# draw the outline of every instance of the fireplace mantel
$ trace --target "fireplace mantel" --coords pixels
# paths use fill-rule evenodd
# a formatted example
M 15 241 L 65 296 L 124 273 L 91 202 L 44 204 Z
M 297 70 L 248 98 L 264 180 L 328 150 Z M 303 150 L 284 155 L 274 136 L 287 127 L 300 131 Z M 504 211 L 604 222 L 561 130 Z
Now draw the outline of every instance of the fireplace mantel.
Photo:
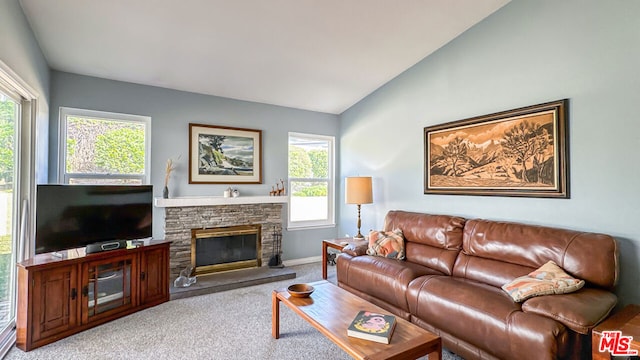
M 175 207 L 209 206 L 228 205 L 257 204 L 265 204 L 288 203 L 288 196 L 243 196 L 235 197 L 209 196 L 189 196 L 185 197 L 166 198 L 156 197 L 154 201 L 155 206 L 160 208 Z

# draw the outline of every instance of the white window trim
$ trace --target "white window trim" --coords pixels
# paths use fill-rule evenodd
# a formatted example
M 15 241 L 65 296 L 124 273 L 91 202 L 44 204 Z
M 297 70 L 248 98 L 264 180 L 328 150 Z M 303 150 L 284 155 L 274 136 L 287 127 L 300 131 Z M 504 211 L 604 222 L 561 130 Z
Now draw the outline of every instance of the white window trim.
M 146 116 L 100 111 L 82 109 L 66 107 L 60 107 L 59 112 L 59 127 L 58 150 L 58 178 L 60 183 L 68 184 L 71 177 L 76 178 L 113 178 L 121 179 L 124 178 L 141 179 L 143 184 L 150 184 L 150 177 L 151 171 L 150 167 L 151 145 L 151 117 Z M 118 175 L 104 174 L 66 173 L 66 140 L 67 116 L 80 117 L 87 117 L 96 119 L 113 120 L 138 123 L 143 123 L 145 127 L 145 172 L 141 175 L 136 175 L 116 174 Z
M 301 180 L 323 182 L 328 182 L 328 207 L 329 212 L 327 220 L 301 221 L 291 221 L 291 200 L 292 194 L 289 194 L 289 201 L 287 221 L 287 230 L 302 230 L 335 227 L 335 200 L 336 196 L 335 185 L 335 137 L 332 136 L 293 132 L 289 132 L 287 140 L 287 171 L 289 162 L 288 156 L 289 154 L 289 140 L 291 136 L 302 138 L 307 138 L 313 140 L 320 140 L 329 142 L 328 155 L 329 166 L 327 178 L 288 178 L 288 189 L 292 189 L 291 182 Z

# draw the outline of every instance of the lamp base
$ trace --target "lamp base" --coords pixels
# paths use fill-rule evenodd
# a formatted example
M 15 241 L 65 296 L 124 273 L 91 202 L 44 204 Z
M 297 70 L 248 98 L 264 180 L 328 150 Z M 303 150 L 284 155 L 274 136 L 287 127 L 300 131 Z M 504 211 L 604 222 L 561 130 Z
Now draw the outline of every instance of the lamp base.
M 354 237 L 354 239 L 360 239 L 360 240 L 364 239 L 364 237 L 361 233 L 360 228 L 361 230 L 361 205 L 359 204 L 357 204 L 357 233 Z

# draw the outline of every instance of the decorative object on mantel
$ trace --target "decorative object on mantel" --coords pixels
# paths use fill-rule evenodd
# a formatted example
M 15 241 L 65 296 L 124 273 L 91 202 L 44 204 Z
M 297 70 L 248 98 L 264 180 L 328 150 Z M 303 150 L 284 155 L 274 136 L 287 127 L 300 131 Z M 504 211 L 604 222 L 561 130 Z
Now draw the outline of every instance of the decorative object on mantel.
M 282 263 L 280 252 L 281 252 L 281 246 L 282 234 L 278 229 L 274 227 L 274 231 L 272 232 L 273 240 L 273 245 L 272 256 L 269 261 L 268 265 L 272 268 L 281 268 L 285 266 Z
M 223 197 L 227 198 L 231 197 L 236 198 L 240 196 L 240 193 L 238 189 L 233 189 L 230 187 L 228 187 L 223 193 Z
M 163 190 L 163 198 L 168 198 L 169 196 L 168 184 L 171 173 L 175 170 L 175 166 L 173 158 L 169 158 L 166 163 L 165 176 L 165 178 Z M 179 156 L 178 156 L 177 160 L 181 157 Z
M 262 184 L 261 130 L 228 127 L 189 123 L 189 184 L 219 184 L 223 183 L 230 184 Z
M 270 196 L 286 196 L 286 192 L 283 179 L 280 179 L 280 184 L 276 183 L 275 188 L 272 185 L 272 191 L 270 192 Z
M 568 167 L 568 125 L 569 99 L 564 99 L 546 103 L 447 123 L 424 128 L 425 167 L 424 176 L 424 194 L 484 195 L 557 198 L 569 198 Z
M 356 239 L 362 239 L 365 237 L 360 233 L 361 223 L 360 213 L 362 204 L 369 204 L 373 202 L 372 193 L 372 177 L 347 177 L 345 180 L 345 192 L 346 196 L 345 201 L 346 204 L 356 204 L 358 213 L 357 222 L 358 233 L 353 237 Z
M 196 283 L 196 275 L 192 276 L 194 272 L 193 270 L 194 270 L 192 266 L 187 266 L 184 270 L 180 271 L 180 275 L 174 282 L 174 287 L 178 288 L 183 287 L 188 287 Z

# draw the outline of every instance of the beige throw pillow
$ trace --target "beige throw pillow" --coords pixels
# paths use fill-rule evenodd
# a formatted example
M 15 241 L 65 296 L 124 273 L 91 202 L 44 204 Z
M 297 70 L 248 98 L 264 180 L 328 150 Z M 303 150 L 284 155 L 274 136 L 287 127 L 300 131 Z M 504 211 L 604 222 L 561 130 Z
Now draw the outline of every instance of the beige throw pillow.
M 553 261 L 549 261 L 536 270 L 525 276 L 519 277 L 508 283 L 502 286 L 502 289 L 508 293 L 516 302 L 521 302 L 529 298 L 536 296 L 554 294 L 563 294 L 572 292 L 581 289 L 585 284 L 584 280 L 576 279 L 569 275 Z
M 371 230 L 369 236 L 369 245 L 367 251 L 367 255 L 386 257 L 401 260 L 405 260 L 404 239 L 401 229 L 396 229 L 390 232 Z

